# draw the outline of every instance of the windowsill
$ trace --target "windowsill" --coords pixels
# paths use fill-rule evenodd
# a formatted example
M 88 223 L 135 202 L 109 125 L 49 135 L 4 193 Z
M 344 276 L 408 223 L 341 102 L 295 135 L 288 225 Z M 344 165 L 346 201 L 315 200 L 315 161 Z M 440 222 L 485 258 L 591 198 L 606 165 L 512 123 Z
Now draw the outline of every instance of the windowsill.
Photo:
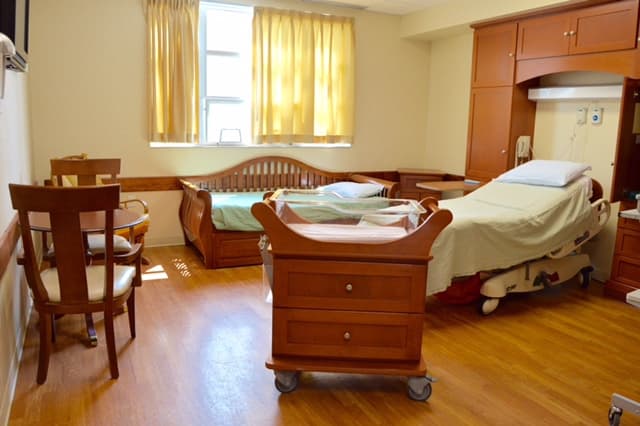
M 324 144 L 319 143 L 281 144 L 242 145 L 241 144 L 235 145 L 205 144 L 184 143 L 163 142 L 149 142 L 149 148 L 166 148 L 193 149 L 205 149 L 214 148 L 218 149 L 222 148 L 241 149 L 271 149 L 276 148 L 280 149 L 285 148 L 321 148 L 325 149 L 344 148 L 349 148 L 353 145 L 346 143 Z

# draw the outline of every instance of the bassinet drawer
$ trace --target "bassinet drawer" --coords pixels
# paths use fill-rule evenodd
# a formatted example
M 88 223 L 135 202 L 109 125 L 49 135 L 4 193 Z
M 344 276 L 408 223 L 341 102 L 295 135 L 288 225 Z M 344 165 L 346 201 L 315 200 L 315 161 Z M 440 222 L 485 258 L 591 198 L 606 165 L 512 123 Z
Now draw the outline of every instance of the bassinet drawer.
M 288 355 L 322 357 L 346 359 L 394 360 L 417 361 L 421 356 L 421 340 L 423 315 L 414 314 L 363 313 L 357 312 L 289 309 L 275 308 L 273 312 L 273 338 L 272 347 L 273 355 Z
M 357 262 L 317 261 L 286 259 L 278 262 L 275 268 L 274 306 L 279 307 L 314 308 L 388 312 L 407 312 L 420 313 L 424 312 L 424 299 L 426 280 L 426 267 L 422 265 L 392 264 Z

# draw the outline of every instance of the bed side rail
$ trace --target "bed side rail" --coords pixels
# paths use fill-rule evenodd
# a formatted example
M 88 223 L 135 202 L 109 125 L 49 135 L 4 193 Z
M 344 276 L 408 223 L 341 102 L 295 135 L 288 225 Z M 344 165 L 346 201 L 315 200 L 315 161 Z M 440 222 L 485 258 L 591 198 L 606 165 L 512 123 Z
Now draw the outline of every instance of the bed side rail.
M 560 248 L 548 254 L 547 257 L 554 259 L 562 258 L 572 253 L 600 232 L 609 219 L 611 212 L 611 207 L 609 201 L 601 198 L 591 203 L 593 219 L 592 223 L 588 230 L 583 234 L 571 242 L 566 244 Z

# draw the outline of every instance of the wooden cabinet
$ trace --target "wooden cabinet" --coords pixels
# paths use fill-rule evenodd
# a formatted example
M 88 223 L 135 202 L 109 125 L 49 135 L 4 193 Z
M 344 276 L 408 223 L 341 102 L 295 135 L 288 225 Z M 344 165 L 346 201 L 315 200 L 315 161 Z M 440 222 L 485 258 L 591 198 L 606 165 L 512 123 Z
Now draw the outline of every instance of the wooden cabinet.
M 483 87 L 512 86 L 515 67 L 515 56 L 517 29 L 517 23 L 507 23 L 478 29 L 474 33 L 474 42 L 472 76 L 472 87 Z
M 480 180 L 487 180 L 498 175 L 507 170 L 510 163 L 510 136 L 511 110 L 513 89 L 510 85 L 506 87 L 486 88 L 476 88 L 471 90 L 469 130 L 467 153 L 466 175 Z
M 640 221 L 633 219 L 618 217 L 618 223 L 615 250 L 610 280 L 605 284 L 605 292 L 609 295 L 618 298 L 624 299 L 626 293 L 640 288 Z
M 634 0 L 629 0 L 609 3 L 602 5 L 578 9 L 574 11 L 543 16 L 519 21 L 517 56 L 517 60 L 620 50 L 635 48 L 636 44 L 638 11 L 638 2 Z
M 467 150 L 465 174 L 467 178 L 483 181 L 488 181 L 512 167 L 515 159 L 515 144 L 518 136 L 524 135 L 531 136 L 533 132 L 535 113 L 535 104 L 527 99 L 528 85 L 514 85 L 515 58 L 513 53 L 516 46 L 517 32 L 517 22 L 480 27 L 475 30 L 474 35 L 472 82 L 469 117 Z
M 419 363 L 421 359 L 421 350 L 426 270 L 423 265 L 391 264 L 343 261 L 337 262 L 290 259 L 284 261 L 274 260 L 274 306 L 272 351 L 274 356 L 304 356 L 352 359 L 409 361 Z
M 426 197 L 433 197 L 439 200 L 439 194 L 435 192 L 430 191 L 417 187 L 416 184 L 421 182 L 436 181 L 444 180 L 446 177 L 446 173 L 437 170 L 419 169 L 400 169 L 398 170 L 400 181 L 400 189 L 399 198 L 407 199 L 420 200 Z

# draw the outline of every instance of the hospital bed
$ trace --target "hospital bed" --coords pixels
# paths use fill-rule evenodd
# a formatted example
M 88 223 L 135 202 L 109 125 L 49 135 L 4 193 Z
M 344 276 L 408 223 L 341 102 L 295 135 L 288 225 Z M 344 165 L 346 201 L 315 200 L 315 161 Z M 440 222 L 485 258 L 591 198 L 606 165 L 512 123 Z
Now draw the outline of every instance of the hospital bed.
M 430 265 L 428 275 L 427 295 L 445 292 L 454 278 L 472 276 L 479 272 L 483 272 L 490 277 L 481 285 L 481 312 L 486 315 L 494 311 L 503 297 L 510 293 L 534 291 L 563 282 L 580 273 L 584 284 L 588 283 L 592 268 L 588 255 L 580 253 L 580 247 L 600 231 L 610 216 L 610 204 L 601 198 L 602 192 L 599 184 L 584 174 L 562 187 L 495 181 L 490 182 L 462 198 L 441 201 L 439 206 L 452 212 L 453 220 L 438 237 L 432 247 L 433 260 Z

